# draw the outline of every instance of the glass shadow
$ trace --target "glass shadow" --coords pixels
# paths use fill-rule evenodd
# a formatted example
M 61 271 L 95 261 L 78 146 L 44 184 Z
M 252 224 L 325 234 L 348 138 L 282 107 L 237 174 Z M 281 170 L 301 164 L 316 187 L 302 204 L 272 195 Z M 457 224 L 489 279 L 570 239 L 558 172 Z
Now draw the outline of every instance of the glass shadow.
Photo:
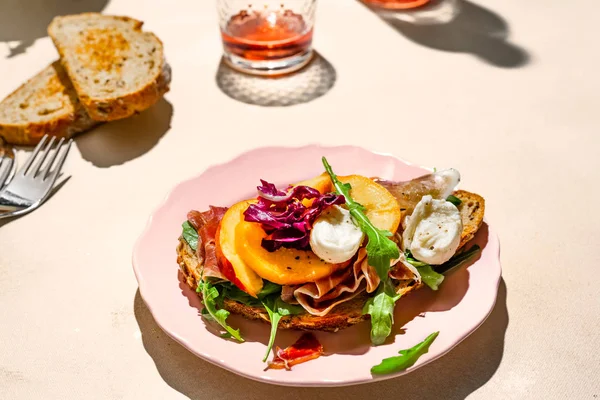
M 232 99 L 249 104 L 267 107 L 283 107 L 310 102 L 326 94 L 335 84 L 337 77 L 335 69 L 330 62 L 316 51 L 313 60 L 304 68 L 292 74 L 275 77 L 269 77 L 255 76 L 241 73 L 231 68 L 222 60 L 218 68 L 216 76 L 216 82 L 221 91 Z

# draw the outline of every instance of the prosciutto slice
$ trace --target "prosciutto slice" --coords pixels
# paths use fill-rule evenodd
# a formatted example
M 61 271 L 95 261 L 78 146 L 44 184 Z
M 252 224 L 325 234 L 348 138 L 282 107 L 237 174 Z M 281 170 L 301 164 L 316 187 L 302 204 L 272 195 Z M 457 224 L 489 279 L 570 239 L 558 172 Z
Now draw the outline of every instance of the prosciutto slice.
M 282 291 L 282 300 L 289 302 L 297 302 L 307 311 L 311 314 L 317 316 L 324 316 L 330 312 L 334 307 L 355 297 L 366 290 L 369 293 L 374 292 L 378 287 L 380 280 L 374 268 L 368 264 L 367 255 L 365 248 L 361 248 L 358 253 L 357 258 L 352 267 L 337 271 L 329 277 L 295 287 L 285 286 Z
M 207 277 L 214 277 L 220 279 L 226 279 L 219 267 L 215 251 L 216 247 L 215 240 L 215 236 L 221 220 L 228 208 L 210 206 L 209 210 L 204 212 L 192 211 L 188 213 L 187 218 L 191 225 L 197 230 L 199 237 L 197 252 L 197 256 L 200 264 L 204 266 L 203 275 Z
M 304 333 L 294 344 L 284 349 L 276 348 L 276 354 L 272 362 L 269 363 L 268 368 L 291 370 L 292 366 L 318 358 L 323 354 L 323 347 L 312 333 Z

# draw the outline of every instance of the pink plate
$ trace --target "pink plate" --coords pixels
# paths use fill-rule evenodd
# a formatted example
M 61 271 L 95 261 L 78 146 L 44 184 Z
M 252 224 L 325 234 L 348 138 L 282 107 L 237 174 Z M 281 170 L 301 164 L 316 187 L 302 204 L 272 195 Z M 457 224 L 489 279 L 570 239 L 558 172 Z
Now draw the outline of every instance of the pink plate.
M 448 276 L 438 293 L 424 288 L 399 301 L 396 307 L 394 331 L 386 343 L 377 347 L 370 347 L 369 334 L 370 324 L 366 322 L 337 333 L 317 333 L 317 337 L 324 347 L 327 356 L 293 367 L 292 371 L 266 370 L 262 361 L 269 335 L 269 324 L 244 320 L 238 316 L 231 316 L 228 320 L 232 326 L 240 328 L 246 342 L 242 344 L 219 338 L 198 314 L 201 304 L 195 293 L 180 281 L 175 249 L 188 210 L 205 210 L 210 205 L 228 206 L 242 199 L 253 197 L 260 177 L 282 186 L 316 176 L 323 172 L 321 157 L 326 156 L 338 175 L 357 174 L 396 180 L 407 180 L 429 172 L 423 168 L 411 165 L 393 156 L 375 153 L 358 147 L 324 147 L 313 145 L 299 148 L 262 148 L 248 152 L 227 163 L 211 167 L 200 175 L 177 185 L 151 217 L 133 252 L 133 264 L 141 295 L 157 322 L 166 333 L 193 353 L 214 364 L 248 378 L 274 384 L 293 386 L 338 386 L 371 382 L 406 374 L 444 355 L 481 325 L 493 308 L 501 275 L 498 238 L 485 222 L 473 242 L 479 244 L 483 250 L 478 259 Z M 440 331 L 438 338 L 413 367 L 399 373 L 383 376 L 372 376 L 369 369 L 385 358 L 396 355 L 399 350 L 411 347 L 435 331 Z M 286 348 L 300 336 L 299 332 L 279 330 L 276 345 Z

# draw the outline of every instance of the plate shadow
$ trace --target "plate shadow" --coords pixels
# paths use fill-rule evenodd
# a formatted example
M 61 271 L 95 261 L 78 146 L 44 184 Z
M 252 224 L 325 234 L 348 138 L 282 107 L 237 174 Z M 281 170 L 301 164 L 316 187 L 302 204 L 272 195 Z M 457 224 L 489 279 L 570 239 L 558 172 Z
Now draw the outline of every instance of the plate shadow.
M 104 168 L 122 164 L 141 156 L 152 149 L 169 129 L 173 113 L 173 106 L 163 97 L 155 105 L 139 114 L 128 118 L 103 124 L 86 133 L 78 135 L 75 141 L 83 158 L 98 167 Z
M 144 348 L 153 360 L 160 376 L 170 387 L 191 399 L 202 399 L 223 396 L 224 391 L 223 384 L 227 384 L 227 398 L 236 399 L 257 399 L 272 398 L 303 399 L 307 398 L 329 400 L 334 393 L 340 398 L 353 399 L 375 398 L 382 399 L 390 398 L 392 393 L 402 393 L 402 398 L 426 400 L 433 399 L 462 400 L 486 383 L 495 373 L 502 359 L 504 348 L 504 340 L 509 318 L 506 304 L 507 296 L 507 288 L 503 279 L 500 284 L 496 304 L 488 319 L 471 335 L 445 356 L 405 376 L 385 381 L 358 386 L 334 388 L 288 388 L 252 381 L 215 366 L 197 357 L 166 335 L 156 323 L 137 290 L 133 302 L 134 314 L 140 329 Z
M 402 398 L 423 400 L 434 399 L 462 400 L 489 381 L 498 368 L 503 356 L 505 335 L 509 320 L 507 305 L 507 289 L 505 281 L 501 279 L 494 308 L 484 323 L 454 349 L 439 359 L 407 375 L 393 379 L 359 386 L 334 388 L 288 388 L 252 381 L 215 366 L 197 357 L 166 335 L 156 323 L 137 290 L 133 301 L 134 313 L 142 335 L 143 347 L 152 358 L 161 377 L 171 387 L 191 399 L 200 399 L 223 395 L 223 383 L 227 382 L 227 397 L 234 399 L 272 398 L 284 396 L 293 399 L 330 399 L 334 391 L 338 397 L 350 399 L 379 398 L 386 399 L 393 393 L 402 393 Z M 441 290 L 446 290 L 443 301 L 435 301 L 438 294 L 424 288 L 405 298 L 404 307 L 397 307 L 395 315 L 395 336 L 402 333 L 401 328 L 409 321 L 419 316 L 421 312 L 437 312 L 450 309 L 460 302 L 468 288 L 469 266 L 472 262 L 449 274 L 447 278 L 451 285 L 442 286 Z M 362 354 L 369 346 L 369 323 L 363 323 L 347 329 L 357 338 L 349 342 L 356 344 L 356 348 L 349 349 L 347 344 L 336 344 L 336 334 L 318 332 L 319 341 L 328 349 L 327 353 Z M 244 335 L 247 340 L 266 343 L 269 329 L 267 324 L 243 320 L 240 316 L 231 315 L 231 326 L 239 326 L 244 322 Z M 199 309 L 201 305 L 196 293 L 183 283 L 178 275 L 182 295 L 187 297 L 190 306 Z M 294 342 L 300 333 L 294 331 L 280 330 L 277 337 L 278 344 L 284 347 Z M 483 224 L 471 245 L 475 243 L 484 248 L 487 242 L 487 224 Z
M 0 42 L 5 42 L 9 50 L 8 58 L 24 53 L 36 40 L 47 36 L 47 27 L 55 16 L 88 12 L 101 12 L 108 4 L 110 0 L 56 0 L 52 1 L 42 0 L 3 0 L 0 12 Z
M 368 7 L 398 32 L 415 43 L 434 49 L 448 52 L 469 53 L 489 64 L 501 68 L 516 68 L 526 66 L 531 58 L 528 52 L 523 48 L 509 40 L 510 27 L 505 19 L 491 10 L 467 0 L 432 0 L 427 6 L 413 10 L 403 11 L 392 11 L 372 7 Z
M 326 94 L 335 84 L 337 77 L 335 69 L 331 63 L 316 51 L 313 60 L 304 68 L 294 73 L 278 77 L 266 77 L 254 76 L 238 72 L 230 68 L 222 59 L 219 65 L 216 76 L 216 83 L 220 90 L 229 97 L 240 102 L 267 107 L 283 107 L 310 102 Z

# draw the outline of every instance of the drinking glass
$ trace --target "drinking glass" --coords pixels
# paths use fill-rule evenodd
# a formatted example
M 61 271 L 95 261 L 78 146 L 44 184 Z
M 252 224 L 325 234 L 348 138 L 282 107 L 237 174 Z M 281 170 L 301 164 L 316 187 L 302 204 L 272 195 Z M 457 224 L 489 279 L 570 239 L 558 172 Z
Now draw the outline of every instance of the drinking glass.
M 415 8 L 420 7 L 428 3 L 431 0 L 360 0 L 368 5 L 377 7 L 379 8 L 395 10 L 402 10 Z
M 312 42 L 316 5 L 316 0 L 217 0 L 221 34 L 223 42 L 225 62 L 234 69 L 248 73 L 260 75 L 275 75 L 293 72 L 305 66 L 313 57 Z

